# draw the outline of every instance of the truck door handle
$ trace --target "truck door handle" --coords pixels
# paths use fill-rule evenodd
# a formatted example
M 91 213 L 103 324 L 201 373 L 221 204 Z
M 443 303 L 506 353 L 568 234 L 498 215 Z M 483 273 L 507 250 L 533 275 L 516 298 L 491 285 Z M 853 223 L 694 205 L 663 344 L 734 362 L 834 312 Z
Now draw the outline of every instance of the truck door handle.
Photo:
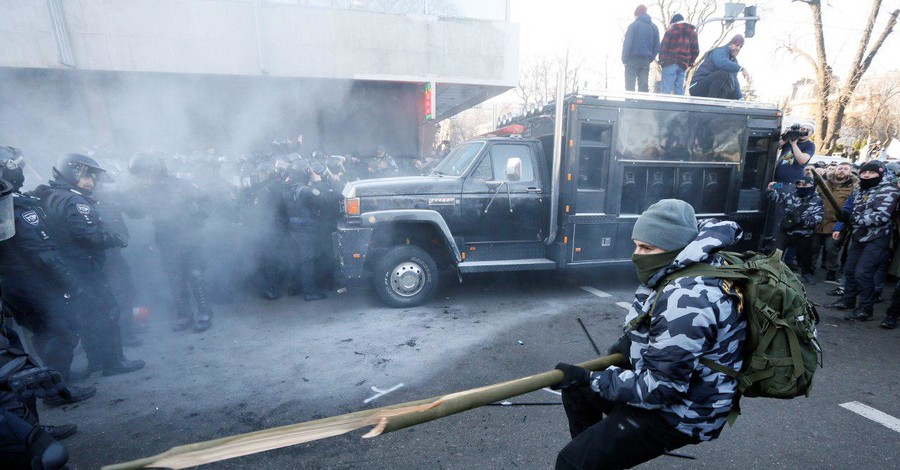
M 541 188 L 533 187 L 530 187 L 526 188 L 527 193 L 528 192 L 541 192 L 542 190 Z

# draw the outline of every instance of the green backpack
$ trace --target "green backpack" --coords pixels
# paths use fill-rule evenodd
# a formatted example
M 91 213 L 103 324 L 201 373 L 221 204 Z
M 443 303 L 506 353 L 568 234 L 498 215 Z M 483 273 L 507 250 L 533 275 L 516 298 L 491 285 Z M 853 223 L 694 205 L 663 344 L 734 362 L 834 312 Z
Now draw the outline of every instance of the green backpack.
M 777 250 L 769 256 L 754 252 L 739 253 L 731 252 L 718 252 L 727 264 L 720 266 L 696 264 L 670 274 L 657 287 L 657 299 L 664 286 L 678 278 L 694 276 L 716 277 L 734 283 L 743 298 L 742 308 L 748 328 L 744 348 L 743 368 L 738 371 L 704 358 L 699 361 L 708 367 L 737 379 L 739 396 L 789 399 L 802 395 L 809 396 L 815 370 L 822 365 L 822 352 L 816 334 L 817 313 L 806 297 L 805 289 L 797 277 L 782 261 L 782 251 Z M 646 317 L 652 317 L 655 301 L 649 312 L 636 318 L 629 326 L 631 330 Z

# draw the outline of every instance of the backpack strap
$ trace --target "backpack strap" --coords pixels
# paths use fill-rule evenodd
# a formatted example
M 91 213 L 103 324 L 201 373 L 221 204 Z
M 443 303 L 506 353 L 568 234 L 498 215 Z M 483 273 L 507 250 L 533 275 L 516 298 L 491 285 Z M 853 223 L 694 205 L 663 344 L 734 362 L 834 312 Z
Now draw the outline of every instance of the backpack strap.
M 732 270 L 730 265 L 720 266 L 713 266 L 703 263 L 697 263 L 671 273 L 663 278 L 656 286 L 654 300 L 649 311 L 643 312 L 626 325 L 626 331 L 632 331 L 641 323 L 646 319 L 652 318 L 652 314 L 655 309 L 661 294 L 665 287 L 680 278 L 687 277 L 713 277 L 721 279 L 746 280 L 747 276 Z

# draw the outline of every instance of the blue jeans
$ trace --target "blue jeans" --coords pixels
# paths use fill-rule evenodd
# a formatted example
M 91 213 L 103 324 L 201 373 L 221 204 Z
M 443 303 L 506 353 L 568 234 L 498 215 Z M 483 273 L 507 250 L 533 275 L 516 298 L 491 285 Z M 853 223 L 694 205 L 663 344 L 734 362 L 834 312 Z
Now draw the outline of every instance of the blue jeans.
M 671 64 L 662 68 L 662 94 L 672 94 L 674 88 L 674 95 L 685 95 L 684 87 L 685 75 L 686 70 L 677 64 Z

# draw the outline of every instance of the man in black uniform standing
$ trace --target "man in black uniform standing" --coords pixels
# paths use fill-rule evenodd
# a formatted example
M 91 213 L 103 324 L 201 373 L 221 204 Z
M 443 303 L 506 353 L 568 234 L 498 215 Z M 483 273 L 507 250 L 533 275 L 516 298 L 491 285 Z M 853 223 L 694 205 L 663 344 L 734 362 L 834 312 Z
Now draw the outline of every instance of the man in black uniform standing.
M 314 186 L 320 183 L 322 179 L 310 163 L 301 160 L 294 162 L 288 173 L 289 188 L 285 193 L 285 200 L 287 208 L 293 265 L 292 274 L 292 289 L 296 292 L 302 292 L 305 301 L 314 301 L 324 299 L 325 295 L 320 291 L 316 278 L 316 257 L 320 235 L 320 207 L 322 203 L 322 192 Z
M 82 294 L 76 278 L 63 261 L 56 245 L 51 238 L 46 218 L 40 199 L 22 194 L 20 190 L 24 182 L 24 161 L 17 149 L 9 147 L 0 147 L 0 178 L 10 183 L 14 189 L 13 200 L 16 234 L 8 240 L 0 242 L 0 286 L 5 310 L 11 313 L 18 323 L 32 332 L 35 351 L 46 366 L 59 372 L 63 380 L 68 380 L 75 347 L 78 343 L 78 325 L 73 307 L 70 302 L 71 298 Z M 80 388 L 70 387 L 71 398 L 67 402 L 81 401 L 96 393 L 93 387 Z
M 140 186 L 137 190 L 138 199 L 146 203 L 136 208 L 139 212 L 148 214 L 153 222 L 156 244 L 160 250 L 161 260 L 171 288 L 171 292 L 175 305 L 176 317 L 173 331 L 180 331 L 192 326 L 195 332 L 202 332 L 210 328 L 213 314 L 208 294 L 202 250 L 202 239 L 201 230 L 211 211 L 211 201 L 200 193 L 200 189 L 190 182 L 168 175 L 167 167 L 161 159 L 146 153 L 137 153 L 129 163 L 129 172 L 140 180 Z M 190 298 L 192 294 L 197 307 L 196 317 L 192 312 Z
M 105 376 L 127 373 L 141 369 L 146 364 L 140 360 L 128 360 L 124 357 L 119 326 L 120 308 L 103 269 L 105 262 L 105 250 L 114 247 L 125 247 L 128 243 L 121 236 L 112 234 L 105 229 L 100 214 L 98 202 L 90 196 L 104 171 L 92 158 L 79 154 L 66 154 L 61 157 L 53 169 L 53 178 L 50 182 L 44 202 L 52 232 L 57 238 L 63 259 L 78 278 L 84 294 L 75 297 L 74 302 L 78 316 L 81 338 L 89 363 L 88 373 L 94 370 L 101 370 Z

